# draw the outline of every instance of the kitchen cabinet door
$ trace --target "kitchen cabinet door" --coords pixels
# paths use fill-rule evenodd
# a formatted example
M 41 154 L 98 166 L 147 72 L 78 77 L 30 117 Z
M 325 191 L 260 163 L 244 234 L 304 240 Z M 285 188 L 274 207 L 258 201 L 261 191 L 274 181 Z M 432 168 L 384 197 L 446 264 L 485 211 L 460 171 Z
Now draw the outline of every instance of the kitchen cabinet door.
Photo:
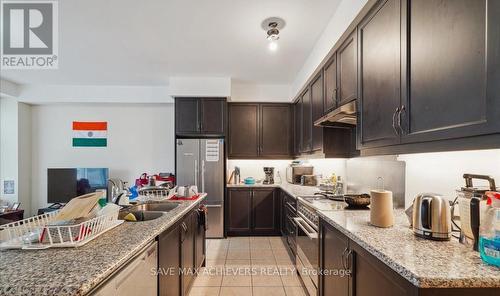
M 396 116 L 399 109 L 401 96 L 400 77 L 400 0 L 386 0 L 372 10 L 359 25 L 360 59 L 360 97 L 359 110 L 360 116 L 358 126 L 358 137 L 360 148 L 381 147 L 399 143 L 400 139 L 398 130 L 395 125 Z
M 401 140 L 405 143 L 431 141 L 489 134 L 500 132 L 500 49 L 500 1 L 482 0 L 427 0 L 425 1 L 408 1 L 408 13 L 406 25 L 409 33 L 406 40 L 409 53 L 408 81 L 409 85 L 408 97 L 403 101 L 402 122 L 403 135 Z
M 259 104 L 229 104 L 229 133 L 228 154 L 229 158 L 254 158 L 259 156 Z
M 320 269 L 324 271 L 337 271 L 346 270 L 344 256 L 348 249 L 348 238 L 337 230 L 332 226 L 322 221 L 321 220 L 320 229 Z M 329 295 L 348 296 L 349 292 L 350 278 L 347 276 L 321 275 L 319 281 L 319 285 L 320 295 Z
M 199 98 L 175 98 L 175 130 L 177 135 L 188 134 L 196 134 L 200 132 L 199 109 Z
M 337 81 L 338 93 L 337 97 L 339 106 L 351 101 L 357 98 L 358 87 L 357 84 L 358 77 L 357 73 L 358 67 L 358 59 L 357 52 L 358 54 L 357 41 L 357 31 L 355 30 L 342 44 L 337 51 Z
M 311 84 L 311 93 L 312 123 L 311 121 L 312 129 L 312 143 L 311 149 L 313 152 L 317 151 L 321 151 L 323 148 L 323 128 L 314 126 L 314 122 L 318 119 L 323 116 L 324 106 L 324 95 L 323 76 L 321 72 L 313 81 Z
M 323 71 L 325 88 L 324 101 L 324 112 L 325 114 L 337 107 L 337 66 L 336 53 L 332 55 L 332 56 L 325 66 Z
M 225 135 L 226 115 L 226 99 L 216 98 L 208 98 L 200 100 L 201 120 L 201 133 L 208 135 Z
M 179 269 L 181 266 L 181 227 L 177 225 L 170 228 L 158 236 L 158 265 L 160 273 L 158 277 L 159 289 L 159 296 L 174 296 L 181 295 L 181 279 Z
M 311 93 L 309 88 L 303 93 L 301 102 L 302 112 L 301 120 L 302 125 L 301 140 L 301 148 L 300 153 L 307 153 L 311 152 L 312 146 L 312 118 Z
M 253 234 L 261 235 L 266 234 L 272 234 L 279 235 L 280 231 L 279 224 L 279 199 L 274 188 L 254 188 L 252 195 L 252 214 L 253 218 L 252 229 Z
M 295 155 L 300 155 L 300 154 L 302 150 L 302 97 L 300 97 L 294 105 L 294 143 Z
M 261 138 L 260 145 L 260 157 L 285 158 L 290 158 L 292 141 L 291 140 L 292 129 L 291 128 L 291 109 L 289 104 L 262 104 L 260 111 L 261 116 L 260 131 Z
M 206 234 L 205 227 L 200 223 L 199 222 L 200 212 L 199 214 L 196 210 L 194 215 L 195 219 L 195 224 L 194 222 L 195 228 L 195 266 L 197 269 L 205 265 L 206 247 Z
M 355 243 L 351 241 L 349 246 L 351 250 L 350 264 L 353 272 L 352 290 L 351 295 L 356 296 L 389 296 L 412 295 L 417 295 L 415 286 L 382 262 Z M 452 293 L 447 294 L 445 289 L 437 289 L 447 295 L 460 295 Z
M 252 200 L 252 191 L 249 189 L 235 189 L 233 188 L 228 190 L 226 206 L 227 210 L 226 216 L 227 230 L 227 235 L 241 235 L 245 234 L 248 235 L 251 233 L 252 225 L 252 212 L 251 208 Z
M 194 280 L 195 276 L 194 269 L 195 271 L 195 237 L 196 227 L 195 223 L 197 219 L 196 218 L 193 211 L 187 215 L 182 224 L 183 232 L 181 236 L 182 245 L 181 246 L 181 259 L 183 273 L 182 276 L 182 295 L 187 295 L 193 280 Z

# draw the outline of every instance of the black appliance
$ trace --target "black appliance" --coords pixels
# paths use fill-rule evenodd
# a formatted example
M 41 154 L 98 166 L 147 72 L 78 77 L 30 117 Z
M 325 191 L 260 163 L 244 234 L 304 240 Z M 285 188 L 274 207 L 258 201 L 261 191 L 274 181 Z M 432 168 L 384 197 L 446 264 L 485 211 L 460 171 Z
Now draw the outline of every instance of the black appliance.
M 108 185 L 107 181 L 109 177 L 108 168 L 49 168 L 47 171 L 47 199 L 48 203 L 66 203 L 73 198 L 84 194 L 94 192 L 99 189 L 103 189 L 106 190 Z

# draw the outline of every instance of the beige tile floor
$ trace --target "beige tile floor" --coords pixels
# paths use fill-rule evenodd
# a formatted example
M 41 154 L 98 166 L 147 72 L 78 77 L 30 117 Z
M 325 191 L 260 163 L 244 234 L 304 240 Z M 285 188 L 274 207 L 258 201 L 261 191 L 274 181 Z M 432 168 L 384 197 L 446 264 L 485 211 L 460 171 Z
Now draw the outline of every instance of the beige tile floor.
M 189 295 L 194 296 L 204 295 L 225 296 L 233 295 L 242 296 L 276 295 L 291 296 L 307 296 L 300 284 L 300 280 L 294 271 L 294 266 L 288 255 L 282 237 L 232 237 L 227 239 L 213 239 L 207 240 L 207 252 L 206 266 L 197 276 Z

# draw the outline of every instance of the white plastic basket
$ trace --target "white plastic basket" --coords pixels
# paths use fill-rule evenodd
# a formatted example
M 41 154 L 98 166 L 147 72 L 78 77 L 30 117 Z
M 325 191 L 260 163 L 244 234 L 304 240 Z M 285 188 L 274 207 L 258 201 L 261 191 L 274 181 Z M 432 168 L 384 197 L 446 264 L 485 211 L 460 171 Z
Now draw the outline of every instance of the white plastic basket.
M 44 249 L 54 247 L 78 247 L 83 245 L 94 239 L 100 235 L 124 222 L 123 220 L 118 220 L 118 210 L 117 210 L 74 225 L 49 225 L 54 221 L 58 211 L 51 212 L 7 224 L 0 226 L 1 231 L 6 233 L 7 240 L 0 243 L 0 249 Z

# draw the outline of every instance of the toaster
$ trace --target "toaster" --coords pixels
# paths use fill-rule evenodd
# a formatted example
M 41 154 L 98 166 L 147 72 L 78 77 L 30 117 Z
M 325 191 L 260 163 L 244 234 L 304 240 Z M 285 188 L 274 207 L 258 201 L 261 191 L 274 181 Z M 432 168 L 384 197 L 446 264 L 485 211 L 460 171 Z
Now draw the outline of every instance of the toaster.
M 416 197 L 413 203 L 413 212 L 412 223 L 413 231 L 417 236 L 433 240 L 449 240 L 451 237 L 451 210 L 449 201 L 441 195 L 432 193 L 422 193 Z

